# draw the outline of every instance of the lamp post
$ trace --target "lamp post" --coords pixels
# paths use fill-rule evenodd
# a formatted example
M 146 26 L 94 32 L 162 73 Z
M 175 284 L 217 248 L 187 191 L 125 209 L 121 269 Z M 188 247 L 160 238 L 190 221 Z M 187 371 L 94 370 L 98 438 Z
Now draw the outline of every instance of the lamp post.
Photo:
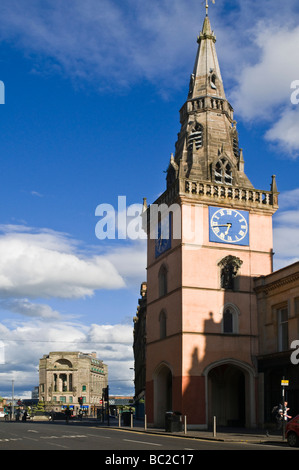
M 285 429 L 287 417 L 287 411 L 285 403 L 286 400 L 285 395 L 285 387 L 289 385 L 289 381 L 284 379 L 286 378 L 284 376 L 282 380 L 281 379 L 282 393 L 282 409 L 283 417 L 282 415 L 283 420 L 282 427 L 282 440 L 284 440 L 285 436 Z
M 14 380 L 12 380 L 12 418 L 14 418 Z

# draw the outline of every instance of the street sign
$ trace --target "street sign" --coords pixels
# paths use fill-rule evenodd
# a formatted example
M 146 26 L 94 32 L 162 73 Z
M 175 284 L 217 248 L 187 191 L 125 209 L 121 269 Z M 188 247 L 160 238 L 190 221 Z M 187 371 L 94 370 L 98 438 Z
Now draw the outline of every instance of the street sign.
M 289 380 L 281 380 L 281 386 L 288 386 L 289 384 Z

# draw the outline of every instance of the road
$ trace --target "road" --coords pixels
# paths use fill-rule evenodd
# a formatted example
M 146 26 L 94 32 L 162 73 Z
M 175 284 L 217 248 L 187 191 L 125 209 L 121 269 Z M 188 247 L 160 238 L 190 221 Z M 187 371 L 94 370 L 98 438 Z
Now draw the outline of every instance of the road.
M 136 432 L 129 431 L 122 428 L 101 428 L 93 425 L 71 422 L 67 424 L 63 422 L 0 422 L 0 451 L 7 450 L 103 450 L 103 457 L 116 455 L 112 451 L 135 451 L 132 455 L 138 455 L 138 451 L 148 451 L 147 454 L 160 455 L 165 455 L 165 451 L 174 451 L 181 454 L 191 455 L 192 451 L 227 450 L 291 450 L 286 444 L 274 445 L 228 442 L 208 441 L 183 437 Z

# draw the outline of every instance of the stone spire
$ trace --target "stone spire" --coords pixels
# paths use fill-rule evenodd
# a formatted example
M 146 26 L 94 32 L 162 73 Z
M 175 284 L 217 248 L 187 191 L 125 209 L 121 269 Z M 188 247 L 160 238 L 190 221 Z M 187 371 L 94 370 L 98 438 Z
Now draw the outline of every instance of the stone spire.
M 203 95 L 209 95 L 224 99 L 225 97 L 222 78 L 215 45 L 216 41 L 216 37 L 211 29 L 210 21 L 208 16 L 206 16 L 204 22 L 202 30 L 197 41 L 199 45 L 192 75 L 191 75 L 188 99 L 194 99 Z
M 209 18 L 206 14 L 201 32 L 198 37 L 198 48 L 193 71 L 191 75 L 187 100 L 180 111 L 181 128 L 176 145 L 176 151 L 169 164 L 167 175 L 167 181 L 168 187 L 178 177 L 182 175 L 188 178 L 204 182 L 210 182 L 234 186 L 241 186 L 247 188 L 253 187 L 244 172 L 244 164 L 243 153 L 240 152 L 238 134 L 233 114 L 233 109 L 226 98 L 219 64 L 215 45 L 216 37 L 212 30 Z

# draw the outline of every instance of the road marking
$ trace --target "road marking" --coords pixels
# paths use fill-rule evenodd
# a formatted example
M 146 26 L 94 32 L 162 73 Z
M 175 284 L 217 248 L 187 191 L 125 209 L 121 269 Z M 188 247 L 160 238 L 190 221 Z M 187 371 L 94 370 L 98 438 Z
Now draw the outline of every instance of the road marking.
M 123 441 L 130 442 L 138 443 L 143 444 L 151 445 L 156 446 L 162 446 L 162 444 L 153 443 L 149 442 L 141 441 L 137 440 L 123 439 Z
M 68 439 L 81 438 L 85 438 L 88 436 L 84 435 L 64 435 L 60 436 L 53 435 L 49 436 L 40 436 L 41 439 Z
M 69 447 L 59 444 L 51 442 L 47 442 L 47 444 L 59 447 L 66 449 L 69 449 Z
M 38 439 L 33 438 L 25 436 L 24 435 L 24 439 L 30 440 L 38 442 Z

